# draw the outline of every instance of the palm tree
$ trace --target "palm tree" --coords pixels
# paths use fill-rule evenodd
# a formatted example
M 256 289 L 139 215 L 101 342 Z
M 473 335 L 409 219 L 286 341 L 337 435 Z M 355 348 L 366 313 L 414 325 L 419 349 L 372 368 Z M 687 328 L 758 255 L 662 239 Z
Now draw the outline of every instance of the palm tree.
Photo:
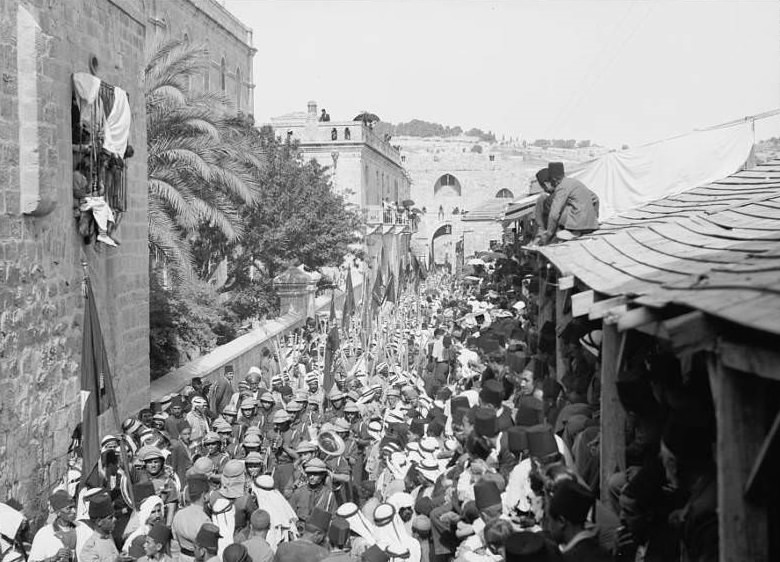
M 200 226 L 208 226 L 222 234 L 230 242 L 234 242 L 242 236 L 239 207 L 256 201 L 259 187 L 258 176 L 263 160 L 249 149 L 230 112 L 230 102 L 222 93 L 192 91 L 189 86 L 190 78 L 208 69 L 208 54 L 205 48 L 193 47 L 183 40 L 170 40 L 156 48 L 150 55 L 145 70 L 145 94 L 147 125 L 149 218 L 149 248 L 153 260 L 165 266 L 176 280 L 192 278 L 192 255 L 190 245 L 192 238 Z

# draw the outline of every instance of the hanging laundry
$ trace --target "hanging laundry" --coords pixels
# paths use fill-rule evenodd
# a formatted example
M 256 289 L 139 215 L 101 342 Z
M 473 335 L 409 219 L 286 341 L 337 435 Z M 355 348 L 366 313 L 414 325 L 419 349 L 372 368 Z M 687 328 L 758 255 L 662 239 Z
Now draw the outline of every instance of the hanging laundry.
M 101 81 L 99 78 L 87 73 L 80 72 L 73 74 L 73 79 L 74 87 L 79 98 L 83 101 L 85 105 L 90 105 L 94 103 L 97 98 L 100 89 Z
M 128 141 L 131 124 L 131 115 L 129 101 L 126 92 L 118 87 L 114 87 L 114 104 L 105 122 L 104 131 L 104 141 L 103 148 L 109 152 L 121 158 L 124 156 Z

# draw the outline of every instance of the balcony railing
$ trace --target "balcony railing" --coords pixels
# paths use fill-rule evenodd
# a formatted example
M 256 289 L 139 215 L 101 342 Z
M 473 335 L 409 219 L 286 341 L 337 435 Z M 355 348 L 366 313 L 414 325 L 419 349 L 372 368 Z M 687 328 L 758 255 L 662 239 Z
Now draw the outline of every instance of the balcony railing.
M 409 212 L 405 209 L 397 210 L 390 208 L 384 208 L 379 205 L 367 205 L 364 209 L 366 223 L 369 225 L 407 226 L 413 229 L 415 221 L 411 220 Z

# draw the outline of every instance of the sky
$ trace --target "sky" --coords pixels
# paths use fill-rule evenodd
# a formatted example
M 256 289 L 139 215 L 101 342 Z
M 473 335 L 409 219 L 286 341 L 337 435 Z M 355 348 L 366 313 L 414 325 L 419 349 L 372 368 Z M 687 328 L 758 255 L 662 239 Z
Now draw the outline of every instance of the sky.
M 333 120 L 349 119 L 366 109 L 393 123 L 416 118 L 464 128 L 479 127 L 505 137 L 587 139 L 607 146 L 636 145 L 780 108 L 780 3 L 775 0 L 649 0 L 645 1 L 607 0 L 223 0 L 226 7 L 254 31 L 255 121 L 266 122 L 273 116 L 304 110 L 310 99 L 327 109 Z M 756 123 L 757 140 L 780 135 L 780 116 Z

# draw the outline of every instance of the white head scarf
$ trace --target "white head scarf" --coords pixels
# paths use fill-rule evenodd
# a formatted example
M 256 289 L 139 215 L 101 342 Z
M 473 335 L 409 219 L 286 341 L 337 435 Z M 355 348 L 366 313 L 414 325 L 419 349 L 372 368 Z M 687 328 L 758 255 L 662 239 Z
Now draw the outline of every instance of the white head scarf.
M 279 491 L 273 488 L 273 478 L 267 475 L 260 475 L 253 481 L 253 491 L 257 499 L 258 505 L 270 515 L 270 527 L 266 540 L 274 551 L 278 545 L 286 540 L 290 533 L 297 537 L 297 529 L 296 525 L 297 515 L 289 503 Z
M 347 521 L 350 527 L 350 530 L 366 540 L 370 546 L 376 543 L 376 529 L 373 523 L 365 517 L 356 504 L 349 502 L 339 506 L 336 513 Z
M 138 536 L 148 534 L 150 527 L 147 522 L 152 513 L 157 506 L 163 507 L 163 500 L 158 496 L 152 495 L 142 501 L 138 510 L 133 513 L 125 531 L 126 538 L 123 547 L 123 552 L 127 552 L 134 538 Z

